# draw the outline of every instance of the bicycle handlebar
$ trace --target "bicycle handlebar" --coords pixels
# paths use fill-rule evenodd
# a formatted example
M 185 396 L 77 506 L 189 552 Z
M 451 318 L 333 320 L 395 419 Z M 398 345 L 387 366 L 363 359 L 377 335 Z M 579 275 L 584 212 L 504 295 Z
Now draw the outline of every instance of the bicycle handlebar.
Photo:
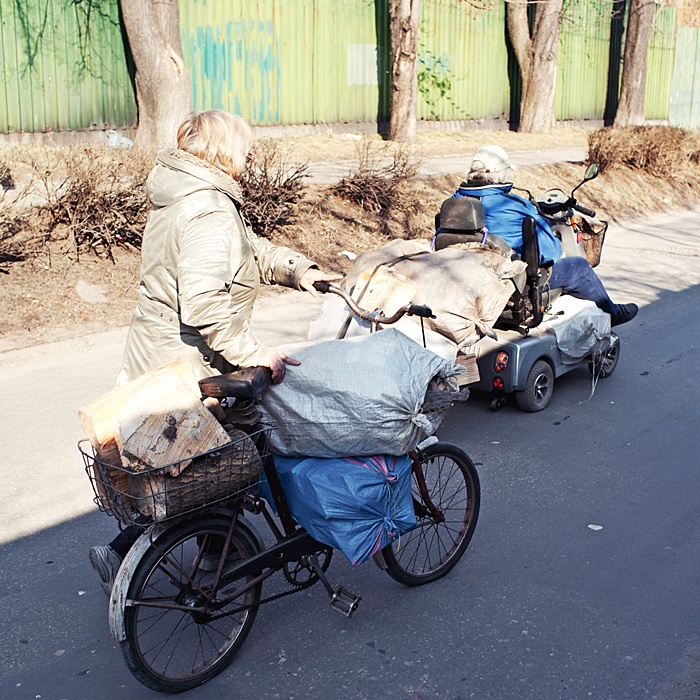
M 329 282 L 321 281 L 317 281 L 312 284 L 316 290 L 321 293 L 326 293 L 330 291 L 331 284 Z
M 385 316 L 377 311 L 369 312 L 362 308 L 342 289 L 328 282 L 322 281 L 314 282 L 314 288 L 321 293 L 333 293 L 339 296 L 343 299 L 354 314 L 363 319 L 377 324 L 388 325 L 395 323 L 405 315 L 413 315 L 425 318 L 434 318 L 431 307 L 420 305 L 407 304 L 399 308 L 395 313 L 390 316 Z

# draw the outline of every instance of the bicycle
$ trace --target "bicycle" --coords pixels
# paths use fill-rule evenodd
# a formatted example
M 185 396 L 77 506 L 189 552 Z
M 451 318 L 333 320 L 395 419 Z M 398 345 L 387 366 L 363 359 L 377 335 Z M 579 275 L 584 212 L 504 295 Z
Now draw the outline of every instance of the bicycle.
M 153 520 L 125 557 L 115 582 L 110 600 L 110 630 L 120 645 L 127 666 L 136 679 L 153 690 L 172 693 L 188 690 L 211 679 L 230 664 L 252 628 L 259 606 L 321 582 L 328 593 L 332 607 L 350 618 L 362 598 L 343 586 L 333 589 L 326 575 L 334 549 L 315 540 L 292 518 L 267 442 L 269 428 L 261 427 L 253 405 L 271 383 L 269 370 L 258 366 L 199 381 L 202 394 L 214 398 L 235 397 L 241 408 L 241 435 L 228 445 L 196 458 L 183 473 L 191 475 L 185 484 L 162 475 L 165 469 L 181 467 L 179 463 L 155 470 L 137 472 L 105 462 L 79 445 L 99 508 L 128 525 L 143 521 L 136 517 L 135 507 L 146 504 Z M 430 437 L 411 452 L 411 488 L 417 527 L 382 549 L 374 557 L 375 563 L 395 580 L 409 586 L 423 585 L 444 576 L 456 565 L 470 543 L 478 517 L 480 502 L 480 481 L 472 460 L 462 449 Z M 404 315 L 431 316 L 430 308 L 407 304 L 388 318 L 379 310 L 367 313 L 340 289 L 327 283 L 316 283 L 319 291 L 340 294 L 354 312 L 371 322 L 374 328 L 394 322 Z M 278 571 L 284 575 L 290 589 L 262 598 L 262 583 Z M 269 548 L 245 513 L 261 515 L 276 542 Z M 277 518 L 259 493 L 260 471 L 265 472 Z M 187 484 L 198 479 L 205 484 L 197 491 Z

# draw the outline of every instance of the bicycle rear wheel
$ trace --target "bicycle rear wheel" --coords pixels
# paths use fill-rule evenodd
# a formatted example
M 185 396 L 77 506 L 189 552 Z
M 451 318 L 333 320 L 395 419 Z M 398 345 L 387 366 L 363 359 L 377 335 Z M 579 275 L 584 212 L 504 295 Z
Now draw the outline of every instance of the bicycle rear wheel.
M 175 693 L 190 689 L 211 679 L 228 665 L 242 645 L 254 622 L 263 584 L 258 584 L 233 601 L 223 605 L 216 603 L 245 583 L 241 580 L 230 582 L 214 591 L 215 574 L 231 520 L 221 516 L 210 516 L 189 521 L 175 527 L 160 538 L 147 550 L 136 569 L 128 592 L 125 616 L 126 639 L 121 646 L 126 663 L 133 675 L 145 686 L 160 692 Z M 226 555 L 228 562 L 251 557 L 258 553 L 260 547 L 244 529 L 236 526 Z
M 412 491 L 418 526 L 383 549 L 382 553 L 390 576 L 403 584 L 417 586 L 433 581 L 447 574 L 461 558 L 472 537 L 478 517 L 480 502 L 480 484 L 476 469 L 472 461 L 464 451 L 448 443 L 436 443 L 421 452 L 421 465 L 429 497 L 433 504 L 442 514 L 442 518 L 435 518 L 426 507 L 414 470 L 412 477 Z

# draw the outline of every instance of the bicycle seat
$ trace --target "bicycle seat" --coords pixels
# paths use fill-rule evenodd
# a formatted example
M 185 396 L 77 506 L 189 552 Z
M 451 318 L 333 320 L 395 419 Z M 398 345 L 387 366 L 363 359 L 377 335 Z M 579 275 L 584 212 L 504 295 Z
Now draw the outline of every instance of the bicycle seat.
M 200 380 L 199 385 L 202 395 L 206 397 L 221 398 L 230 397 L 252 399 L 259 398 L 272 382 L 270 368 L 258 366 L 236 370 L 226 374 L 209 377 Z

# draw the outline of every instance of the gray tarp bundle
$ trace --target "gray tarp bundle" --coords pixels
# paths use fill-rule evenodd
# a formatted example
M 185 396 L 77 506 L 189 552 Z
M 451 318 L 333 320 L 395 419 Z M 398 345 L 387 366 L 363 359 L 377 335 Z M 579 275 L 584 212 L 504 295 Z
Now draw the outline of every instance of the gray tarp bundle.
M 436 377 L 449 380 L 456 370 L 453 364 L 419 345 L 397 330 L 389 328 L 367 336 L 343 340 L 327 341 L 295 349 L 289 353 L 301 362 L 300 366 L 288 366 L 283 383 L 271 386 L 263 395 L 261 405 L 265 422 L 276 426 L 271 435 L 271 448 L 274 453 L 289 456 L 338 457 L 384 454 L 401 455 L 415 448 L 418 443 L 436 430 L 444 411 L 426 415 L 422 409 L 431 381 Z M 459 389 L 454 385 L 439 389 L 459 399 Z

